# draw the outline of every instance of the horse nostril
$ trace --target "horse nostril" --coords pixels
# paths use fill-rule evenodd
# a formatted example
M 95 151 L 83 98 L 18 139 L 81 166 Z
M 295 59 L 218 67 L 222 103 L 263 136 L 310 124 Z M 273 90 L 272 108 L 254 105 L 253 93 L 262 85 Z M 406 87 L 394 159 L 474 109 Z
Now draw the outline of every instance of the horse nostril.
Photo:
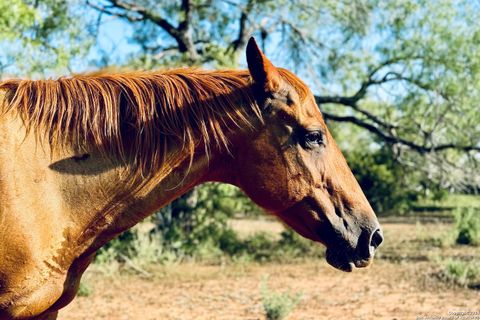
M 380 229 L 376 229 L 378 230 L 375 230 L 371 238 L 371 240 L 370 245 L 374 247 L 375 249 L 378 248 L 383 241 L 383 237 L 382 233 Z

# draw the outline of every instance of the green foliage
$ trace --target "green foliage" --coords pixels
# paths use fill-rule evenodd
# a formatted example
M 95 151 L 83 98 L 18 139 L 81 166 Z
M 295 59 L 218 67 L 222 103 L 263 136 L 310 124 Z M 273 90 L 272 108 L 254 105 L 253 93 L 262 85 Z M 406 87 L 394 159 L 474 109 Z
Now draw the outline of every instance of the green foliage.
M 157 262 L 162 262 L 180 259 L 186 257 L 204 259 L 215 259 L 222 254 L 222 239 L 226 239 L 232 232 L 227 225 L 227 219 L 237 213 L 252 212 L 258 209 L 236 188 L 230 185 L 215 183 L 209 183 L 196 188 L 168 205 L 153 216 L 151 220 L 156 227 L 147 237 L 141 233 L 129 230 L 110 242 L 102 248 L 96 258 L 99 263 L 107 262 L 113 259 L 121 262 L 127 258 L 139 265 Z
M 475 261 L 466 261 L 451 259 L 447 259 L 441 263 L 442 265 L 442 270 L 440 275 L 441 279 L 447 282 L 464 287 L 476 288 L 476 287 L 480 286 L 480 264 Z
M 165 235 L 160 232 L 143 233 L 136 230 L 129 230 L 100 249 L 96 257 L 95 262 L 106 275 L 112 275 L 127 263 L 135 271 L 156 263 L 169 263 L 193 258 L 199 260 L 217 263 L 226 257 L 230 257 L 233 261 L 278 262 L 289 262 L 324 257 L 324 248 L 320 245 L 302 237 L 290 229 L 283 231 L 279 237 L 270 232 L 258 232 L 245 238 L 240 238 L 234 230 L 227 227 L 216 231 L 208 237 L 202 237 L 203 240 L 188 244 L 189 243 L 181 241 L 189 238 L 177 233 L 178 243 L 171 244 L 171 239 L 164 239 Z
M 343 151 L 349 165 L 372 206 L 378 215 L 393 213 L 404 213 L 413 208 L 419 206 L 419 200 L 422 205 L 435 201 L 443 201 L 448 193 L 434 180 L 430 180 L 426 174 L 415 167 L 406 166 L 400 162 L 391 146 L 380 141 L 373 139 L 371 135 L 357 127 L 346 124 L 329 123 L 332 134 L 339 143 L 340 147 Z
M 105 273 L 112 273 L 127 260 L 139 267 L 154 263 L 161 263 L 192 258 L 203 260 L 218 261 L 220 257 L 226 255 L 236 259 L 246 259 L 260 262 L 271 261 L 282 261 L 294 259 L 323 256 L 323 248 L 302 237 L 290 230 L 282 232 L 279 239 L 270 233 L 257 233 L 242 240 L 227 224 L 228 219 L 236 215 L 244 216 L 259 213 L 260 209 L 241 193 L 239 189 L 230 185 L 215 183 L 209 183 L 194 189 L 165 207 L 149 219 L 156 226 L 148 235 L 135 230 L 128 230 L 100 249 L 96 257 L 97 264 L 104 265 Z
M 353 151 L 346 154 L 347 160 L 351 168 L 367 198 L 376 212 L 381 215 L 391 212 L 404 212 L 419 198 L 418 181 L 413 180 L 413 174 L 407 175 L 405 170 L 399 163 L 394 160 L 390 150 L 382 148 L 376 151 Z
M 155 263 L 162 263 L 176 260 L 177 258 L 174 254 L 164 249 L 160 235 L 141 232 L 137 229 L 130 229 L 109 242 L 98 251 L 95 258 L 95 263 L 99 270 L 105 274 L 110 276 L 116 274 L 121 267 L 126 265 L 131 268 L 137 271 L 146 266 Z
M 304 238 L 293 231 L 289 229 L 284 231 L 280 235 L 280 239 L 276 238 L 272 233 L 264 232 L 258 232 L 244 239 L 240 239 L 233 230 L 224 233 L 220 240 L 220 249 L 226 254 L 236 259 L 247 260 L 252 260 L 258 262 L 278 261 L 279 262 L 291 261 L 297 259 L 318 258 L 324 256 L 324 248 L 318 244 Z
M 228 236 L 232 237 L 228 243 L 228 246 L 225 245 L 225 239 L 222 239 L 221 245 L 225 252 L 234 257 L 242 257 L 243 259 L 247 258 L 251 260 L 262 262 L 270 260 L 275 256 L 279 254 L 278 248 L 278 244 L 275 240 L 273 234 L 265 232 L 258 232 L 245 239 L 239 239 L 233 232 Z
M 80 297 L 89 297 L 92 293 L 93 291 L 89 283 L 84 281 L 81 281 L 77 292 L 77 296 Z
M 324 247 L 318 243 L 316 243 L 301 236 L 297 233 L 291 229 L 287 229 L 281 233 L 281 237 L 278 243 L 278 251 L 288 259 L 299 258 L 320 258 L 325 256 Z
M 472 208 L 459 208 L 454 211 L 455 226 L 456 238 L 456 243 L 460 244 L 469 245 L 480 245 L 480 210 Z
M 125 232 L 111 241 L 97 252 L 95 259 L 95 263 L 97 270 L 108 276 L 114 276 L 122 268 L 147 277 L 152 276 L 143 268 L 159 263 L 164 264 L 179 261 L 182 257 L 178 256 L 175 252 L 170 251 L 163 246 L 163 240 L 160 234 L 151 234 L 137 229 L 133 229 Z
M 445 196 L 440 198 L 429 197 L 431 198 L 422 199 L 414 206 L 420 210 L 439 211 L 443 211 L 447 212 L 451 211 L 455 209 L 464 208 L 471 208 L 480 209 L 480 197 L 475 194 L 449 194 Z
M 455 243 L 455 232 L 449 229 L 441 233 L 432 233 L 431 231 L 432 225 L 426 226 L 417 221 L 416 228 L 416 233 L 417 237 L 413 240 L 421 245 L 419 249 L 426 250 L 433 247 L 441 248 L 445 248 L 450 247 Z
M 107 261 L 113 253 L 126 254 L 134 249 L 134 241 L 137 235 L 135 231 L 131 230 L 126 231 L 110 241 L 100 249 L 95 259 L 99 262 Z
M 187 34 L 193 45 L 193 58 L 181 50 L 176 34 L 163 29 L 158 17 L 170 22 L 172 26 L 180 26 L 185 16 L 180 1 L 161 2 L 147 0 L 135 1 L 134 5 L 124 4 L 129 10 L 124 10 L 108 1 L 91 1 L 91 7 L 78 0 L 46 0 L 42 1 L 0 0 L 0 70 L 10 74 L 25 74 L 42 75 L 98 67 L 90 57 L 101 55 L 103 43 L 96 43 L 99 34 L 108 24 L 105 20 L 109 10 L 131 31 L 124 34 L 130 44 L 129 48 L 109 61 L 109 65 L 126 65 L 144 69 L 165 66 L 195 65 L 209 67 L 234 67 L 243 61 L 243 44 L 236 48 L 241 17 L 246 18 L 245 30 L 257 30 L 256 37 L 276 64 L 289 67 L 310 84 L 315 94 L 354 99 L 354 103 L 333 103 L 321 105 L 322 109 L 338 116 L 347 116 L 364 122 L 363 131 L 382 132 L 380 136 L 389 143 L 399 143 L 406 148 L 398 156 L 418 169 L 428 170 L 429 179 L 444 180 L 460 181 L 475 185 L 475 175 L 466 172 L 474 162 L 461 151 L 444 151 L 435 160 L 446 160 L 459 166 L 454 171 L 442 169 L 440 161 L 432 161 L 433 154 L 410 152 L 403 140 L 428 147 L 441 144 L 478 145 L 480 135 L 476 124 L 480 121 L 476 106 L 480 96 L 480 56 L 478 46 L 480 35 L 480 11 L 478 2 L 449 0 L 429 1 L 408 0 L 384 2 L 379 0 L 363 1 L 326 0 L 296 1 L 191 1 Z M 93 8 L 105 6 L 102 13 Z M 384 138 L 393 134 L 393 139 Z
M 300 301 L 302 296 L 300 293 L 294 294 L 287 291 L 281 292 L 276 292 L 271 290 L 268 286 L 267 282 L 267 278 L 264 278 L 261 285 L 261 290 L 262 302 L 266 317 L 266 319 L 271 320 L 281 320 L 285 318 L 296 306 Z
M 175 251 L 179 255 L 184 255 L 188 256 L 217 254 L 222 250 L 219 246 L 224 235 L 230 233 L 227 223 L 228 218 L 236 214 L 259 211 L 259 209 L 236 188 L 230 185 L 215 183 L 209 183 L 196 188 L 161 210 L 152 219 L 156 227 L 155 231 L 161 234 L 163 245 L 167 250 Z
M 6 1 L 2 0 L 0 3 L 0 33 L 1 37 L 0 40 L 11 40 L 15 39 L 16 35 L 19 33 L 26 31 L 27 28 L 32 26 L 34 22 L 36 15 L 35 9 L 27 5 L 24 1 L 18 0 L 14 0 Z
M 100 269 L 103 274 L 110 276 L 117 274 L 119 270 L 121 265 L 120 261 L 120 257 L 121 253 L 115 250 L 114 247 L 108 247 L 102 248 L 96 254 L 94 262 L 96 266 Z
M 4 72 L 10 75 L 15 74 L 39 76 L 51 75 L 51 73 L 64 73 L 69 70 L 75 59 L 87 54 L 93 42 L 88 25 L 90 21 L 79 1 L 53 0 L 34 1 L 30 0 L 25 1 L 19 0 L 0 0 L 0 44 L 2 48 L 0 55 L 0 76 Z
M 156 263 L 162 263 L 175 261 L 176 257 L 164 247 L 162 238 L 160 234 L 151 234 L 137 231 L 127 254 L 123 256 L 123 260 L 128 259 L 130 263 L 140 268 Z

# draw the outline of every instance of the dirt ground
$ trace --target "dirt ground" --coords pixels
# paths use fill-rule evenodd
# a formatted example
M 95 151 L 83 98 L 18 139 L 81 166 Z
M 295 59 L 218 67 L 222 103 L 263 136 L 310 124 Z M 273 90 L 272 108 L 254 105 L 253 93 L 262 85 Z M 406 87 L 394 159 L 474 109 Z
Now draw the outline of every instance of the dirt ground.
M 443 285 L 434 275 L 436 266 L 431 260 L 421 258 L 432 254 L 432 250 L 428 249 L 412 257 L 407 253 L 413 250 L 407 243 L 433 232 L 442 232 L 444 226 L 436 225 L 419 226 L 414 224 L 384 224 L 386 241 L 391 237 L 390 245 L 385 245 L 384 256 L 408 247 L 407 252 L 397 255 L 406 259 L 378 259 L 370 268 L 358 270 L 347 274 L 334 269 L 321 260 L 290 264 L 279 264 L 231 263 L 217 266 L 185 263 L 154 267 L 151 278 L 143 278 L 139 275 L 125 274 L 106 276 L 92 268 L 83 279 L 93 292 L 87 297 L 78 297 L 68 306 L 60 312 L 59 319 L 260 319 L 265 319 L 261 297 L 261 284 L 267 283 L 271 290 L 302 294 L 301 302 L 286 319 L 419 319 L 423 316 L 433 317 L 448 316 L 449 312 L 462 311 L 480 312 L 480 291 Z

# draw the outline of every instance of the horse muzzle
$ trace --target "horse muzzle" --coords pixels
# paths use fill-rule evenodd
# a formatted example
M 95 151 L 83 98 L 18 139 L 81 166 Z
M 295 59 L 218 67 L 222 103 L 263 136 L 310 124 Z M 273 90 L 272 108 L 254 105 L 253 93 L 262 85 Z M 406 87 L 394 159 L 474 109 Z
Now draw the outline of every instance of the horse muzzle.
M 326 259 L 329 264 L 338 269 L 346 272 L 350 272 L 355 268 L 363 268 L 368 266 L 372 263 L 376 249 L 378 248 L 383 241 L 383 234 L 380 228 L 376 228 L 373 232 L 363 231 L 360 235 L 355 249 L 344 241 L 339 241 L 332 245 L 328 246 L 326 253 Z

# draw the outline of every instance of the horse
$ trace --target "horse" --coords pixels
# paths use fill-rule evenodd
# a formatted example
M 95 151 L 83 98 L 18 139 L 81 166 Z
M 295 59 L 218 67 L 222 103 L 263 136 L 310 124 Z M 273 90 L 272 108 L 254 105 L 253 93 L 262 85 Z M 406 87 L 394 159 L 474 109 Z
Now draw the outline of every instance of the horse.
M 288 70 L 274 66 L 251 37 L 246 48 L 248 70 L 228 70 L 210 71 L 188 68 L 174 70 L 79 74 L 52 80 L 8 79 L 0 83 L 0 243 L 0 319 L 56 319 L 59 310 L 73 300 L 83 273 L 92 261 L 97 250 L 113 238 L 197 185 L 209 181 L 228 183 L 239 187 L 257 204 L 305 237 L 326 246 L 326 261 L 334 267 L 347 272 L 370 265 L 376 249 L 384 239 L 377 218 L 329 131 L 310 90 L 300 79 Z

